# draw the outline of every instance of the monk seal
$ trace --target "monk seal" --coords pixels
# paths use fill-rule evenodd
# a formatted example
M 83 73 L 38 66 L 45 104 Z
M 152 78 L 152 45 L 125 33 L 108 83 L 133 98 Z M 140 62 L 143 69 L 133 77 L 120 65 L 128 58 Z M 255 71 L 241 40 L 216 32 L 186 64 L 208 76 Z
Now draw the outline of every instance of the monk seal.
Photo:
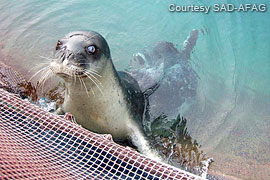
M 148 153 L 150 148 L 149 144 L 143 131 L 142 122 L 144 111 L 144 97 L 137 82 L 132 76 L 125 72 L 117 72 L 112 61 L 109 47 L 105 39 L 99 33 L 92 31 L 76 31 L 68 34 L 57 42 L 54 54 L 54 58 L 50 64 L 51 71 L 63 79 L 66 88 L 65 93 L 65 100 L 61 107 L 57 110 L 56 114 L 63 114 L 68 112 L 74 115 L 76 122 L 85 128 L 91 131 L 103 134 L 111 134 L 115 141 L 120 142 L 127 140 L 131 140 L 132 144 L 136 146 L 140 152 Z

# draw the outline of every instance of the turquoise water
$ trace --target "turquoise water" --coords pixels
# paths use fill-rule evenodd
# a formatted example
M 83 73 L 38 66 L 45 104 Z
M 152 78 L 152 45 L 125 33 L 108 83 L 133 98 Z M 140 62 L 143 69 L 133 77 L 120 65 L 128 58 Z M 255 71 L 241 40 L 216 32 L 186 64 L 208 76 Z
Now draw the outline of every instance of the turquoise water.
M 74 30 L 94 30 L 100 32 L 107 40 L 110 46 L 113 60 L 118 70 L 126 68 L 133 54 L 154 43 L 161 40 L 175 43 L 180 47 L 192 29 L 200 30 L 199 38 L 190 62 L 200 77 L 197 98 L 197 103 L 184 113 L 188 120 L 188 128 L 192 135 L 199 141 L 209 154 L 226 154 L 253 160 L 259 163 L 270 163 L 269 151 L 270 143 L 270 30 L 270 11 L 263 13 L 239 12 L 231 13 L 169 13 L 168 8 L 169 3 L 184 4 L 209 5 L 216 3 L 248 3 L 248 1 L 200 0 L 185 0 L 179 1 L 173 0 L 139 1 L 124 1 L 116 0 L 112 1 L 54 0 L 12 0 L 8 1 L 0 0 L 0 42 L 5 45 L 0 52 L 13 56 L 11 64 L 19 66 L 24 69 L 28 69 L 37 63 L 44 62 L 39 56 L 51 57 L 56 41 L 65 34 Z M 269 0 L 259 0 L 255 3 L 267 3 L 270 9 Z

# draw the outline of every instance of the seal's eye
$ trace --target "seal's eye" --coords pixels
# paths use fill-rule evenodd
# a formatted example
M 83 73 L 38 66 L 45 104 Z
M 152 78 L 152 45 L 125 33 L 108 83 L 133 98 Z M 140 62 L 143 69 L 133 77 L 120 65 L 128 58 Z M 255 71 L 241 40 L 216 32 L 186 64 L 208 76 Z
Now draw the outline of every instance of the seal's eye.
M 87 50 L 89 54 L 94 54 L 96 51 L 96 47 L 93 45 L 91 45 L 87 47 Z
M 63 44 L 61 43 L 63 42 L 59 41 L 57 42 L 57 46 L 59 46 Z
M 56 50 L 60 49 L 59 48 L 63 43 L 59 40 L 58 41 L 56 45 Z

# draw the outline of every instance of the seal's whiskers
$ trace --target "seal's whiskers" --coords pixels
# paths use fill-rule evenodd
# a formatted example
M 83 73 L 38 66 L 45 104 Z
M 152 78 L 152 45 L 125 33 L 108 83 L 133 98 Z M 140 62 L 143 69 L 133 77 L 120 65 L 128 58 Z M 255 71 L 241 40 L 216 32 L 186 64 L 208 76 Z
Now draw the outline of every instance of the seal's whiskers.
M 91 70 L 95 71 L 93 72 L 99 72 L 96 70 L 95 69 L 100 69 L 103 67 L 96 66 L 94 67 L 96 68 Z M 91 65 L 93 63 L 77 63 L 80 65 L 85 65 L 90 64 Z
M 104 95 L 103 92 L 97 83 L 89 76 L 91 74 L 86 73 L 85 74 L 97 87 L 100 91 L 102 95 Z M 90 86 L 92 90 L 93 91 L 92 87 Z
M 43 68 L 36 72 L 29 80 L 30 81 L 40 73 L 46 70 L 47 69 L 49 69 L 49 66 L 47 66 Z
M 98 71 L 94 69 L 88 69 L 96 73 L 98 73 Z M 100 67 L 94 67 L 97 68 L 102 68 Z
M 46 62 L 37 64 L 29 70 L 27 71 L 29 72 L 33 71 L 31 70 L 37 69 L 43 66 L 43 65 L 47 65 L 47 66 L 51 63 L 48 62 L 44 63 Z
M 87 71 L 92 73 L 93 74 L 97 75 L 99 77 L 103 77 L 101 75 L 91 69 L 88 69 Z
M 40 58 L 45 59 L 50 61 L 57 60 L 56 58 L 51 58 L 43 56 L 39 56 Z M 46 63 L 49 64 L 51 62 Z M 45 64 L 45 63 L 44 62 L 44 64 Z
M 78 78 L 80 82 L 81 86 L 81 89 L 83 85 L 82 84 L 82 80 L 79 76 Z
M 42 87 L 42 92 L 44 92 L 43 89 L 44 91 L 45 82 L 51 78 L 53 75 L 54 77 L 53 71 L 52 73 L 51 69 L 47 69 L 47 71 L 43 77 L 40 78 L 42 79 L 38 82 L 40 82 L 40 86 Z
M 75 85 L 76 83 L 76 78 L 77 80 L 75 72 L 73 72 L 72 76 L 74 80 L 75 81 L 73 81 Z
M 83 79 L 82 78 L 82 82 L 84 86 L 88 97 L 90 97 L 89 94 L 88 90 L 87 89 L 86 85 Z M 90 87 L 92 92 L 95 98 L 95 94 L 91 86 Z
M 88 71 L 84 72 L 86 73 L 92 77 L 93 77 L 94 81 L 95 80 L 102 88 L 103 86 L 100 80 L 95 77 L 96 76 L 92 74 L 92 73 Z

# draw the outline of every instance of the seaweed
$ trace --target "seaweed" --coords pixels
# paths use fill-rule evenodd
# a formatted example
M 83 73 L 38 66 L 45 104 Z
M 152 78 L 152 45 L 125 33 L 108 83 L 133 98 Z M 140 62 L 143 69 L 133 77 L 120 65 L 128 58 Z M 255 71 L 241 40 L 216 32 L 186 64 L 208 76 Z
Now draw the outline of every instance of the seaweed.
M 56 102 L 57 107 L 58 106 L 62 104 L 63 104 L 64 100 L 64 93 L 65 87 L 62 87 L 60 84 L 60 82 L 57 86 L 51 89 L 46 93 L 43 95 L 46 97 L 51 101 Z
M 18 84 L 19 94 L 23 99 L 25 98 L 29 98 L 31 101 L 36 102 L 38 99 L 37 89 L 34 85 L 33 86 L 31 82 L 24 81 Z
M 152 146 L 157 150 L 164 159 L 166 159 L 169 164 L 176 166 L 194 173 L 201 174 L 205 165 L 204 163 L 210 159 L 206 155 L 202 150 L 200 150 L 201 146 L 196 140 L 192 138 L 188 131 L 186 126 L 187 124 L 187 119 L 179 115 L 174 119 L 168 119 L 167 115 L 162 114 L 154 120 L 151 124 L 151 131 L 152 133 L 150 137 Z
M 56 102 L 56 103 L 58 106 L 64 102 L 64 98 L 63 95 L 64 89 L 59 85 L 48 90 L 48 92 L 42 94 L 40 91 L 41 85 L 38 81 L 35 87 L 31 82 L 24 81 L 20 83 L 19 82 L 17 89 L 18 89 L 17 93 L 23 98 L 28 98 L 33 102 L 37 102 L 40 96 L 45 97 L 51 101 L 52 102 Z

